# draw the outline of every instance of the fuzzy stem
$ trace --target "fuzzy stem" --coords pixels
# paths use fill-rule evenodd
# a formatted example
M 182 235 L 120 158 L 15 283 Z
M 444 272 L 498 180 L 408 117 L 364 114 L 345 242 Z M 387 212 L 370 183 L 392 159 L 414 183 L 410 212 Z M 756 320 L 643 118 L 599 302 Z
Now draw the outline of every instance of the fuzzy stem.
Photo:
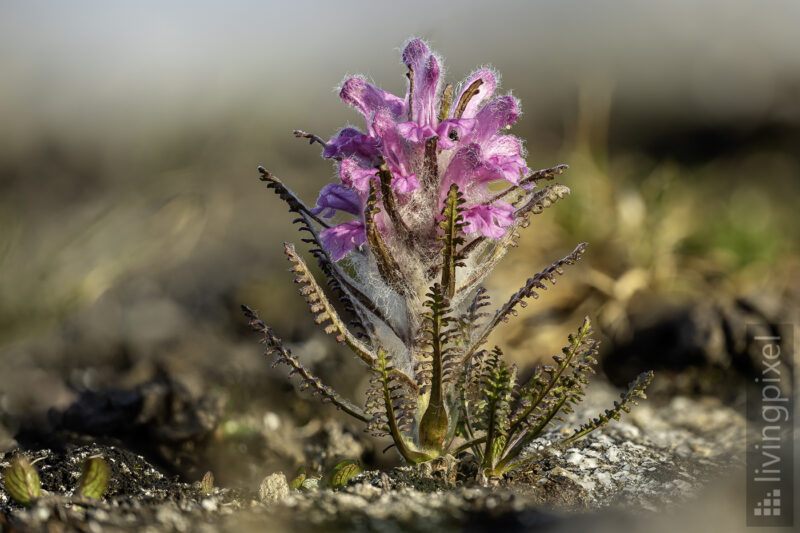
M 394 226 L 396 234 L 409 245 L 414 245 L 410 230 L 401 217 L 396 204 L 392 186 L 393 176 L 385 161 L 382 160 L 380 164 L 377 168 L 380 184 L 381 196 L 385 211 L 388 215 Z
M 406 75 L 409 81 L 408 98 L 408 121 L 413 121 L 413 111 L 414 89 L 414 69 L 412 65 L 408 65 L 408 71 Z
M 422 185 L 426 194 L 434 194 L 433 189 L 437 186 L 439 181 L 438 170 L 438 165 L 437 146 L 439 138 L 436 136 L 426 139 L 425 144 L 423 181 Z
M 492 467 L 491 463 L 493 460 L 493 448 L 496 435 L 496 429 L 495 425 L 496 419 L 497 397 L 490 402 L 488 407 L 489 417 L 487 423 L 486 441 L 483 456 L 482 466 L 487 467 Z

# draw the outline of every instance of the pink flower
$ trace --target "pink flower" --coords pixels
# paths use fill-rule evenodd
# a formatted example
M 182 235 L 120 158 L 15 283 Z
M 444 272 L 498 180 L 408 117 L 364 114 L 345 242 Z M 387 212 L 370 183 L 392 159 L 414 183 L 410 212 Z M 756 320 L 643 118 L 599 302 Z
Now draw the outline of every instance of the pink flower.
M 346 212 L 351 214 L 358 215 L 363 211 L 363 206 L 356 193 L 353 189 L 341 184 L 331 183 L 324 187 L 321 191 L 317 201 L 317 206 L 310 211 L 314 214 L 321 214 L 326 218 L 331 218 L 337 210 Z
M 514 222 L 514 208 L 510 204 L 504 203 L 491 206 L 483 205 L 477 205 L 467 208 L 463 214 L 465 224 L 463 231 L 468 234 L 480 232 L 483 236 L 497 239 L 503 237 L 505 233 L 505 228 Z
M 333 261 L 339 261 L 345 257 L 353 249 L 362 245 L 366 242 L 366 234 L 365 225 L 359 221 L 351 221 L 339 225 L 324 229 L 320 234 L 321 243 L 325 249 L 330 255 Z
M 392 184 L 399 192 L 406 194 L 418 187 L 416 176 L 410 170 L 409 160 L 406 147 L 401 137 L 396 124 L 387 110 L 381 109 L 375 113 L 372 129 L 381 138 L 384 158 L 395 178 Z
M 341 161 L 339 172 L 340 178 L 343 184 L 356 190 L 362 193 L 367 193 L 369 190 L 369 184 L 372 179 L 376 179 L 377 170 L 374 168 L 362 168 L 355 159 L 348 158 Z
M 341 158 L 353 156 L 358 158 L 366 164 L 371 165 L 375 165 L 380 155 L 380 143 L 378 139 L 364 134 L 354 128 L 349 127 L 341 130 L 337 136 L 329 140 L 323 153 L 323 157 L 341 159 Z
M 441 122 L 437 128 L 436 133 L 439 137 L 438 146 L 442 149 L 449 149 L 455 146 L 459 140 L 463 138 L 468 134 L 472 132 L 476 124 L 476 120 L 472 118 L 462 118 L 460 119 L 448 119 Z
M 437 131 L 428 125 L 419 125 L 417 122 L 411 121 L 403 123 L 397 125 L 398 131 L 402 137 L 410 141 L 417 143 L 423 142 L 429 138 L 437 135 Z

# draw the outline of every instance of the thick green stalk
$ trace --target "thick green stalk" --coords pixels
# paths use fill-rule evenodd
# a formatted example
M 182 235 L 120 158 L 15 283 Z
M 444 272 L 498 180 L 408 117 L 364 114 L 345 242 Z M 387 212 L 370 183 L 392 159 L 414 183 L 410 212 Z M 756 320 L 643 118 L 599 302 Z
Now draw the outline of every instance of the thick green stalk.
M 426 454 L 410 449 L 407 444 L 398 426 L 391 395 L 390 385 L 391 381 L 386 362 L 386 354 L 381 350 L 378 357 L 378 370 L 381 374 L 381 383 L 383 400 L 390 434 L 399 452 L 407 462 L 414 464 L 426 461 L 432 458 Z
M 419 429 L 420 441 L 423 447 L 441 451 L 446 435 L 448 427 L 448 418 L 444 403 L 443 384 L 443 345 L 442 340 L 444 323 L 441 293 L 433 295 L 433 302 L 430 318 L 431 323 L 429 331 L 431 335 L 432 359 L 431 391 L 428 406 L 421 420 Z M 434 293 L 443 289 L 435 285 L 433 289 Z

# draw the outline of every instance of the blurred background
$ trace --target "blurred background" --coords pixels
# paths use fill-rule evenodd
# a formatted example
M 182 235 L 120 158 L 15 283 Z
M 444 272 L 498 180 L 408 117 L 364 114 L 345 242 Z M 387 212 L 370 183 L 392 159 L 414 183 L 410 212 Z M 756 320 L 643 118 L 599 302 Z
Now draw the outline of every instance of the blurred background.
M 299 240 L 282 203 L 257 180 L 256 166 L 262 163 L 309 202 L 335 175 L 332 165 L 290 132 L 297 127 L 328 138 L 347 123 L 362 127 L 360 116 L 338 99 L 336 88 L 346 74 L 363 73 L 387 91 L 404 94 L 406 77 L 398 52 L 408 36 L 422 36 L 445 60 L 447 81 L 456 83 L 480 66 L 490 65 L 502 75 L 502 88 L 521 100 L 524 113 L 512 131 L 526 141 L 530 168 L 571 165 L 559 181 L 572 188 L 572 195 L 537 217 L 487 287 L 498 302 L 581 240 L 591 244 L 583 262 L 496 337 L 524 367 L 556 353 L 583 314 L 591 314 L 603 339 L 604 374 L 617 386 L 645 368 L 660 371 L 654 393 L 708 394 L 735 405 L 752 368 L 743 326 L 798 321 L 800 149 L 800 4 L 793 1 L 637 1 L 403 2 L 395 7 L 375 2 L 140 2 L 136 3 L 4 1 L 0 10 L 0 440 L 3 451 L 54 428 L 129 438 L 132 427 L 149 429 L 142 447 L 178 473 L 194 479 L 214 462 L 249 453 L 253 464 L 217 474 L 221 483 L 263 475 L 265 464 L 290 465 L 308 454 L 279 439 L 289 426 L 307 436 L 323 434 L 329 445 L 376 462 L 390 460 L 363 442 L 361 430 L 328 426 L 316 402 L 296 394 L 280 372 L 271 370 L 239 312 L 239 303 L 249 303 L 317 373 L 345 392 L 363 386 L 363 371 L 315 326 L 292 282 L 280 243 Z M 135 412 L 136 425 L 117 412 L 128 406 Z M 212 442 L 213 454 L 197 458 Z

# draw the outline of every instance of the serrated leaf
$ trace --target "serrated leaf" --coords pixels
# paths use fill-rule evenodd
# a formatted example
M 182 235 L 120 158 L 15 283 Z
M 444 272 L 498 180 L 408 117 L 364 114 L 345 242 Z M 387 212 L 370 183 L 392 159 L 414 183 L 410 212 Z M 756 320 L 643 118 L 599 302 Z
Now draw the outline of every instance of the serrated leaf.
M 110 469 L 106 461 L 101 457 L 91 457 L 84 462 L 82 469 L 82 475 L 76 493 L 86 498 L 100 499 L 106 491 L 110 477 Z
M 18 455 L 13 458 L 10 466 L 4 470 L 4 482 L 5 488 L 10 497 L 19 504 L 29 508 L 35 499 L 39 498 L 41 494 L 41 485 L 37 470 L 29 460 L 24 455 Z
M 289 485 L 290 489 L 300 489 L 305 481 L 307 476 L 305 466 L 301 465 L 296 472 L 294 477 L 290 480 Z
M 201 480 L 201 490 L 202 494 L 207 495 L 211 494 L 213 490 L 215 481 L 213 473 L 211 471 L 207 471 L 204 475 Z
M 361 473 L 361 469 L 355 460 L 345 460 L 335 466 L 332 472 L 330 480 L 330 486 L 333 488 L 340 488 L 345 486 L 349 480 L 360 473 Z

